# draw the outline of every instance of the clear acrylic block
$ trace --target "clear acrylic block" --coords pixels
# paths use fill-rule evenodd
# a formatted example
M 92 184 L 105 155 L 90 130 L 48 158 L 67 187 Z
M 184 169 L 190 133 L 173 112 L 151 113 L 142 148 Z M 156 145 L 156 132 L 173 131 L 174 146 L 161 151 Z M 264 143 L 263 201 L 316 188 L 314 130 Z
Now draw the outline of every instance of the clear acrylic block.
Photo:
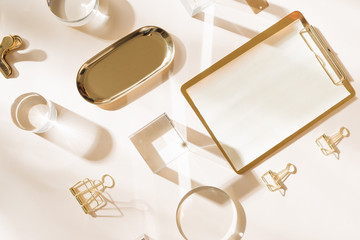
M 129 137 L 132 142 L 138 151 L 146 162 L 150 168 L 154 173 L 158 173 L 162 169 L 168 165 L 174 160 L 178 158 L 182 155 L 189 150 L 186 143 L 175 128 L 169 117 L 164 113 Z
M 212 0 L 180 0 L 184 6 L 191 16 L 193 16 L 200 12 L 204 9 L 216 1 Z

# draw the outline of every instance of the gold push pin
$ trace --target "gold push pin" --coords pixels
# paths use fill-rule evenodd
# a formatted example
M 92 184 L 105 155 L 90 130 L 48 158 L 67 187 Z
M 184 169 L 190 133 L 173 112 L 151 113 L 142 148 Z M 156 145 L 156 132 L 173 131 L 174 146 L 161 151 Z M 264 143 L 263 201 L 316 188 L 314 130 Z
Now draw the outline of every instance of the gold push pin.
M 292 174 L 295 174 L 297 170 L 296 171 L 296 167 L 292 164 L 289 163 L 284 170 L 280 171 L 281 172 L 276 173 L 270 170 L 261 176 L 263 181 L 271 192 L 272 192 L 283 189 L 284 190 L 286 190 L 286 188 L 284 184 L 285 180 Z M 269 175 L 273 181 L 273 184 L 271 184 L 266 180 L 266 176 Z
M 0 70 L 3 75 L 7 78 L 10 76 L 12 72 L 12 68 L 11 67 L 7 62 L 5 58 L 5 57 L 8 52 L 20 47 L 22 44 L 22 40 L 19 36 L 15 35 L 14 36 L 10 35 L 3 37 L 0 47 Z
M 322 153 L 326 156 L 327 156 L 334 153 L 338 158 L 339 150 L 337 147 L 337 145 L 344 137 L 348 137 L 350 134 L 349 130 L 347 128 L 343 127 L 341 127 L 338 133 L 337 133 L 332 136 L 328 136 L 325 134 L 324 134 L 317 139 L 316 138 L 316 143 L 320 148 Z M 324 142 L 325 144 L 325 146 L 321 143 Z
M 87 178 L 82 181 L 80 181 L 68 190 L 75 196 L 81 206 L 83 210 L 86 214 L 91 214 L 104 207 L 107 203 L 105 199 L 102 194 L 106 188 L 113 188 L 115 184 L 114 180 L 111 176 L 106 174 L 99 180 L 91 180 Z M 110 180 L 110 183 L 107 187 L 105 184 L 106 177 Z

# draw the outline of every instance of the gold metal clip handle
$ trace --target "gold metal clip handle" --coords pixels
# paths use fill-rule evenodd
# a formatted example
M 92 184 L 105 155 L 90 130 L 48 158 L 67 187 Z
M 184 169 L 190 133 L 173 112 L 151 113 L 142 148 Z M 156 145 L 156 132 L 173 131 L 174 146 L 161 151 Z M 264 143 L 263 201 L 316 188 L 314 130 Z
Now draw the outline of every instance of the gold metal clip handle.
M 323 39 L 318 32 L 312 25 L 309 26 L 300 31 L 300 34 L 303 39 L 309 48 L 314 54 L 317 59 L 329 77 L 334 84 L 338 86 L 343 85 L 346 78 L 345 74 L 340 65 L 333 55 L 329 47 L 328 47 Z M 313 41 L 316 45 L 337 76 L 338 76 L 339 80 L 337 82 L 333 77 L 329 72 L 324 61 L 314 50 L 309 42 L 305 37 L 305 33 L 308 33 Z

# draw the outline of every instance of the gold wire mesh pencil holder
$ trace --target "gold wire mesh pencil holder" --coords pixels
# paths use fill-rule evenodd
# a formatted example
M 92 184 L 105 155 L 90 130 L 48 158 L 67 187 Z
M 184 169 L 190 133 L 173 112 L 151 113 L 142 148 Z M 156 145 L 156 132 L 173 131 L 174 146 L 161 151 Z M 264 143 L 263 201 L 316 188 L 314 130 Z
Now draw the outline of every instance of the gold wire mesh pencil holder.
M 81 207 L 86 214 L 91 214 L 104 207 L 107 203 L 105 199 L 102 194 L 106 188 L 113 188 L 115 184 L 114 179 L 109 175 L 106 174 L 102 176 L 101 180 L 91 180 L 88 178 L 83 179 L 85 180 L 80 181 L 68 190 L 75 196 Z M 109 179 L 109 185 L 105 185 L 106 179 Z

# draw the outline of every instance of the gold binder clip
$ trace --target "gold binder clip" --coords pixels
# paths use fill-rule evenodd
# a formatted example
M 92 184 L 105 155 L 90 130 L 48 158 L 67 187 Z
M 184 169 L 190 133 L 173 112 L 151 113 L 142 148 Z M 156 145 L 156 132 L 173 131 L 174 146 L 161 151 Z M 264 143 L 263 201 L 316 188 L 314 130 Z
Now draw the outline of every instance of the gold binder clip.
M 261 176 L 263 181 L 271 192 L 272 192 L 283 189 L 284 190 L 286 190 L 286 188 L 284 184 L 285 180 L 292 174 L 295 174 L 297 170 L 296 171 L 296 167 L 292 164 L 289 163 L 284 170 L 280 171 L 281 172 L 276 173 L 270 170 Z M 273 181 L 273 184 L 271 184 L 266 180 L 266 176 L 269 175 Z
M 10 66 L 5 59 L 5 57 L 8 52 L 20 47 L 22 44 L 22 40 L 19 36 L 15 35 L 14 36 L 10 35 L 3 37 L 0 47 L 0 70 L 3 75 L 7 78 L 11 75 L 12 71 L 11 67 Z
M 341 127 L 338 133 L 337 133 L 332 136 L 328 136 L 325 134 L 324 134 L 317 139 L 316 138 L 316 143 L 320 148 L 323 155 L 327 156 L 334 153 L 338 158 L 339 150 L 337 147 L 337 145 L 344 137 L 348 137 L 350 134 L 349 130 L 347 128 L 343 127 Z M 321 140 L 322 140 L 325 142 L 326 146 L 324 147 Z
M 102 194 L 106 188 L 113 188 L 115 184 L 114 180 L 111 176 L 106 174 L 99 180 L 91 180 L 87 178 L 82 181 L 80 181 L 68 190 L 75 196 L 82 208 L 85 213 L 89 214 L 93 213 L 102 208 L 106 205 L 106 200 Z M 106 178 L 108 178 L 111 180 L 110 185 L 106 186 L 105 183 Z

